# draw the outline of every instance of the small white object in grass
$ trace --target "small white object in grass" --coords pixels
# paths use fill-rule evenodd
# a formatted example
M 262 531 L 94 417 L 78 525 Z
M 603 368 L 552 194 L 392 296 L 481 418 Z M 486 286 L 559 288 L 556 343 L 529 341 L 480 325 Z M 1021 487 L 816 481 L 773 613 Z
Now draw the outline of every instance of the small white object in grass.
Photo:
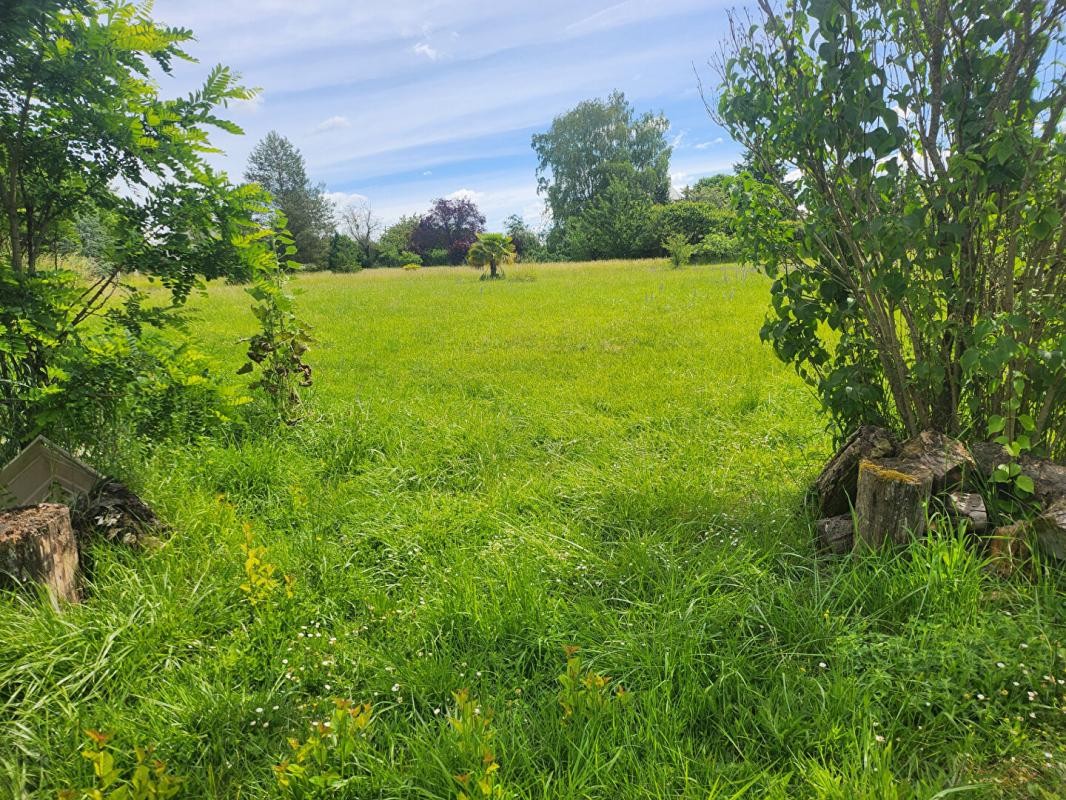
M 400 686 L 398 683 L 393 685 L 391 691 L 394 692 L 398 692 L 400 688 Z

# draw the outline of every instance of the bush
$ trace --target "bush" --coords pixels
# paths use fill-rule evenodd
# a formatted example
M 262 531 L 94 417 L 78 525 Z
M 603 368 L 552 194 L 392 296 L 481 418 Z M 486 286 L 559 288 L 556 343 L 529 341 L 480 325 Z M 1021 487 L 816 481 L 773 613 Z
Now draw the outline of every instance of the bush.
M 717 233 L 710 233 L 704 237 L 702 241 L 694 248 L 693 259 L 698 263 L 716 263 L 736 261 L 740 254 L 739 242 L 733 237 Z
M 677 233 L 669 236 L 664 240 L 662 245 L 668 254 L 675 269 L 683 267 L 689 263 L 696 248 L 694 245 L 689 242 L 688 237 L 683 234 Z
M 1039 447 L 1049 454 L 1066 453 L 1066 274 L 1063 268 L 1066 150 L 1066 67 L 1056 55 L 1065 43 L 1061 4 L 1016 5 L 980 0 L 965 5 L 966 24 L 950 24 L 902 0 L 879 0 L 857 7 L 835 1 L 805 0 L 774 13 L 766 8 L 753 25 L 740 19 L 722 73 L 719 119 L 749 151 L 740 202 L 745 253 L 772 278 L 773 310 L 762 335 L 816 390 L 843 432 L 863 422 L 883 422 L 913 435 L 929 427 L 955 435 L 1001 432 L 1015 451 Z

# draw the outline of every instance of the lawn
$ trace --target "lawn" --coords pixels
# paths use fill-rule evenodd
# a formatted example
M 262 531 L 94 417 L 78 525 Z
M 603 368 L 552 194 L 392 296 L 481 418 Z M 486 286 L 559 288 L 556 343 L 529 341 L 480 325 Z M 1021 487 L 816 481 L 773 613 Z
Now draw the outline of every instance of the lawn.
M 134 745 L 152 745 L 189 798 L 316 796 L 281 787 L 273 767 L 301 760 L 287 740 L 299 739 L 308 773 L 337 771 L 344 786 L 318 796 L 363 798 L 837 798 L 965 797 L 1061 797 L 1066 789 L 1066 607 L 1061 578 L 1003 581 L 984 575 L 979 559 L 949 533 L 916 545 L 907 554 L 832 561 L 816 558 L 802 496 L 833 445 L 813 396 L 758 338 L 769 296 L 767 279 L 739 266 L 701 266 L 671 271 L 660 262 L 514 266 L 505 281 L 485 282 L 469 269 L 393 270 L 299 278 L 301 313 L 315 328 L 315 383 L 301 424 L 268 438 L 237 434 L 187 447 L 166 444 L 123 459 L 120 470 L 172 525 L 162 549 L 146 554 L 102 544 L 93 549 L 89 600 L 60 614 L 34 599 L 0 603 L 0 793 L 43 798 L 93 782 L 84 729 L 108 731 L 120 767 L 131 765 Z M 253 330 L 243 290 L 215 285 L 193 303 L 193 329 L 227 375 L 242 362 L 238 337 Z M 370 704 L 370 718 L 338 708 L 334 698 Z M 246 536 L 265 567 L 246 573 Z

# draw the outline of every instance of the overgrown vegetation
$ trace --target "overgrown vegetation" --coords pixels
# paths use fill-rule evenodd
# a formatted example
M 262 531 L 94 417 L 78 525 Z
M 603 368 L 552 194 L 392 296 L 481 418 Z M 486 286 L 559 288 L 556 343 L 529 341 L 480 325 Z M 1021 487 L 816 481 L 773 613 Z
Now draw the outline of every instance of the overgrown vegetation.
M 93 550 L 94 578 L 89 601 L 59 614 L 32 598 L 0 602 L 0 795 L 54 797 L 58 789 L 92 786 L 84 729 L 105 731 L 122 770 L 135 763 L 134 746 L 152 746 L 187 798 L 479 796 L 480 782 L 511 797 L 928 799 L 949 788 L 976 785 L 964 798 L 1056 797 L 1066 781 L 1066 608 L 1058 569 L 1029 582 L 995 580 L 949 528 L 899 554 L 817 562 L 800 502 L 829 445 L 808 389 L 758 340 L 770 280 L 741 268 L 600 264 L 514 267 L 492 289 L 442 270 L 299 275 L 303 311 L 315 330 L 316 416 L 280 435 L 205 442 L 197 448 L 161 451 L 136 467 L 140 489 L 176 531 L 159 552 L 134 555 L 104 543 Z M 208 298 L 194 297 L 195 334 L 231 376 L 244 356 L 232 341 L 258 329 L 243 288 L 213 285 Z

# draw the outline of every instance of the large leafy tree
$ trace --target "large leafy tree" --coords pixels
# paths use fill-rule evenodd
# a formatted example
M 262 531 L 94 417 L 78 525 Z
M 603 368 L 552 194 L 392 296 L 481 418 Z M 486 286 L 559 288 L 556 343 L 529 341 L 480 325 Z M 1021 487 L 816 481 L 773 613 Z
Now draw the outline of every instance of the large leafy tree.
M 789 0 L 780 8 L 761 0 L 755 21 L 735 19 L 721 67 L 722 87 L 716 113 L 731 134 L 748 148 L 748 162 L 760 175 L 746 174 L 739 227 L 751 257 L 773 278 L 773 309 L 763 332 L 782 358 L 796 365 L 845 429 L 863 420 L 885 420 L 912 434 L 928 426 L 952 433 L 1002 432 L 1015 452 L 1031 447 L 1064 453 L 1066 436 L 1066 133 L 1063 124 L 1066 90 L 1062 60 L 1064 0 L 1017 3 L 1012 0 L 866 0 L 858 5 L 837 0 Z
M 307 267 L 315 266 L 322 267 L 327 265 L 330 239 L 334 231 L 333 209 L 322 185 L 313 184 L 308 176 L 304 157 L 291 141 L 272 130 L 252 149 L 244 179 L 262 186 L 273 197 L 273 206 L 284 215 L 296 247 L 295 260 Z
M 155 23 L 148 15 L 148 7 L 120 0 L 75 0 L 62 2 L 5 2 L 0 11 L 0 227 L 3 231 L 0 271 L 0 448 L 18 443 L 52 416 L 80 407 L 91 409 L 120 396 L 148 354 L 143 344 L 146 328 L 166 321 L 163 310 L 146 305 L 138 289 L 120 284 L 121 274 L 134 270 L 161 279 L 180 303 L 201 275 L 235 274 L 246 268 L 251 209 L 261 206 L 254 192 L 237 190 L 205 164 L 212 128 L 238 133 L 238 127 L 216 115 L 218 106 L 252 96 L 226 67 L 214 67 L 201 89 L 178 99 L 161 98 L 152 73 L 170 73 L 176 62 L 193 60 L 183 51 L 193 33 Z M 100 214 L 108 220 L 107 262 L 88 286 L 79 275 L 58 269 L 40 270 L 42 258 L 63 227 L 84 214 Z
M 450 264 L 462 264 L 478 234 L 485 231 L 486 219 L 472 199 L 465 197 L 455 197 L 437 199 L 430 211 L 422 217 L 411 235 L 411 242 L 415 251 L 425 258 L 432 250 L 445 250 Z
M 564 225 L 571 219 L 580 215 L 606 190 L 613 180 L 624 179 L 630 187 L 637 187 L 651 203 L 664 203 L 670 198 L 669 164 L 671 148 L 664 137 L 670 125 L 664 116 L 649 112 L 638 116 L 622 92 L 614 92 L 608 98 L 585 101 L 554 120 L 548 132 L 533 135 L 532 146 L 538 158 L 538 189 L 543 194 L 556 224 Z

